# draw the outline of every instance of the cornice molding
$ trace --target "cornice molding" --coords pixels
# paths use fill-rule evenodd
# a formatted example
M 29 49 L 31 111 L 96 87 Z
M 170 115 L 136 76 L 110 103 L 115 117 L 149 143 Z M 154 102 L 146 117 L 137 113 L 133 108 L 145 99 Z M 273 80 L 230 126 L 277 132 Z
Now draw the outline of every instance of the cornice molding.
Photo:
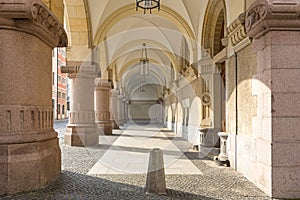
M 257 38 L 263 35 L 269 31 L 296 31 L 300 30 L 300 0 L 256 0 L 252 5 L 247 11 L 246 14 L 245 24 L 246 30 L 247 35 L 252 38 Z
M 11 0 L 0 0 L 0 28 L 14 30 L 27 33 L 35 36 L 40 39 L 52 48 L 57 47 L 67 47 L 67 35 L 62 24 L 43 3 L 37 0 L 16 0 L 12 2 Z

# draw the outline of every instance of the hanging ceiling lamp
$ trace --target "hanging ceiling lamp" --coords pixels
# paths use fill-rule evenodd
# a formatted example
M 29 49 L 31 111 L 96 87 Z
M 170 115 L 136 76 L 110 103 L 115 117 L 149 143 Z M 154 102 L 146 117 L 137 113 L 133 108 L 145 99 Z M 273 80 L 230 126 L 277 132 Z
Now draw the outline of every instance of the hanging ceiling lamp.
M 136 0 L 136 11 L 138 11 L 138 8 L 144 9 L 144 14 L 146 14 L 147 10 L 149 10 L 151 15 L 152 11 L 152 9 L 158 8 L 158 12 L 160 9 L 160 0 Z
M 147 50 L 145 42 L 144 44 L 143 42 L 142 51 L 140 62 L 140 74 L 143 75 L 148 75 L 149 67 L 149 60 L 147 54 Z
M 147 54 L 147 48 L 145 43 L 143 43 L 141 56 L 140 61 L 140 71 L 141 79 L 140 92 L 145 92 L 146 90 L 145 86 L 146 82 L 146 76 L 148 75 L 149 71 L 149 60 Z

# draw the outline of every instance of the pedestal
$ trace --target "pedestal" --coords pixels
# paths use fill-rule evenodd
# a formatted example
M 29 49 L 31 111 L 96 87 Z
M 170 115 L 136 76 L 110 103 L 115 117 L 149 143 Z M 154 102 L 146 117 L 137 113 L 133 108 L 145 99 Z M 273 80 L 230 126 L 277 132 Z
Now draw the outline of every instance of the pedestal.
M 229 162 L 227 152 L 227 145 L 226 145 L 227 143 L 228 133 L 224 132 L 218 132 L 218 136 L 220 137 L 220 153 L 216 159 L 215 157 L 215 161 L 218 165 L 222 165 L 228 167 L 229 167 Z
M 66 46 L 67 37 L 63 27 L 46 7 L 37 1 L 26 0 L 16 3 L 10 0 L 1 1 L 0 12 L 0 97 L 0 195 L 10 194 L 37 189 L 41 188 L 50 181 L 58 177 L 61 171 L 61 154 L 58 142 L 57 134 L 53 128 L 53 114 L 51 98 L 52 72 L 51 68 L 52 64 L 52 49 L 57 46 Z M 47 23 L 43 23 L 50 21 L 56 26 L 51 26 Z

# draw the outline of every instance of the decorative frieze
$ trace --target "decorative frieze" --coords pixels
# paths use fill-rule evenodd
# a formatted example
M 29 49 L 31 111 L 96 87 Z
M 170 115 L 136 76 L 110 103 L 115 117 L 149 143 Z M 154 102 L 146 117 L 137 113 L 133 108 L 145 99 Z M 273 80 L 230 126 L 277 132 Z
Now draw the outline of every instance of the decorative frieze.
M 69 124 L 90 124 L 94 123 L 95 119 L 95 115 L 94 111 L 71 111 L 69 114 Z
M 99 111 L 101 112 L 96 112 L 96 123 L 99 122 L 106 121 L 104 122 L 110 121 L 110 112 L 108 111 Z
M 53 131 L 53 109 L 50 107 L 25 106 L 16 106 L 11 105 L 9 106 L 0 106 L 0 135 L 6 135 L 12 133 L 16 134 L 18 133 L 23 134 L 30 133 L 38 131 Z
M 300 3 L 300 0 L 256 0 L 252 5 L 247 11 L 246 14 L 245 24 L 246 30 L 248 36 L 253 38 L 257 38 L 269 31 L 274 30 L 286 31 L 291 30 L 295 31 L 296 30 L 300 30 L 300 19 L 299 21 L 300 11 L 299 7 Z
M 12 2 L 11 0 L 0 0 L 0 21 L 1 19 L 0 28 L 3 29 L 9 29 L 16 30 L 28 33 L 33 35 L 37 37 L 43 41 L 47 44 L 52 48 L 57 47 L 63 47 L 67 46 L 67 35 L 62 24 L 59 21 L 44 4 L 38 1 L 32 0 L 17 0 Z

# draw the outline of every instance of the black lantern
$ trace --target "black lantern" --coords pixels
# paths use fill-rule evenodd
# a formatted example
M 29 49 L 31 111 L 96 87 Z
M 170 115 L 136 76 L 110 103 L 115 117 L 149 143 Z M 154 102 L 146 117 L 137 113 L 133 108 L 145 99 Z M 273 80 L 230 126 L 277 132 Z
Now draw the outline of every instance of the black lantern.
M 147 54 L 147 50 L 146 45 L 147 44 L 143 43 L 141 56 L 140 61 L 140 74 L 143 75 L 148 75 L 149 67 L 149 60 Z
M 149 60 L 147 54 L 147 48 L 145 43 L 143 43 L 141 56 L 140 61 L 140 73 L 142 80 L 141 78 L 140 92 L 144 92 L 146 91 L 145 87 L 146 79 L 147 74 L 148 76 L 149 70 Z
M 136 0 L 136 9 L 138 12 L 138 8 L 144 9 L 144 15 L 148 9 L 150 13 L 152 13 L 152 9 L 153 9 L 157 8 L 159 12 L 160 8 L 160 0 Z

